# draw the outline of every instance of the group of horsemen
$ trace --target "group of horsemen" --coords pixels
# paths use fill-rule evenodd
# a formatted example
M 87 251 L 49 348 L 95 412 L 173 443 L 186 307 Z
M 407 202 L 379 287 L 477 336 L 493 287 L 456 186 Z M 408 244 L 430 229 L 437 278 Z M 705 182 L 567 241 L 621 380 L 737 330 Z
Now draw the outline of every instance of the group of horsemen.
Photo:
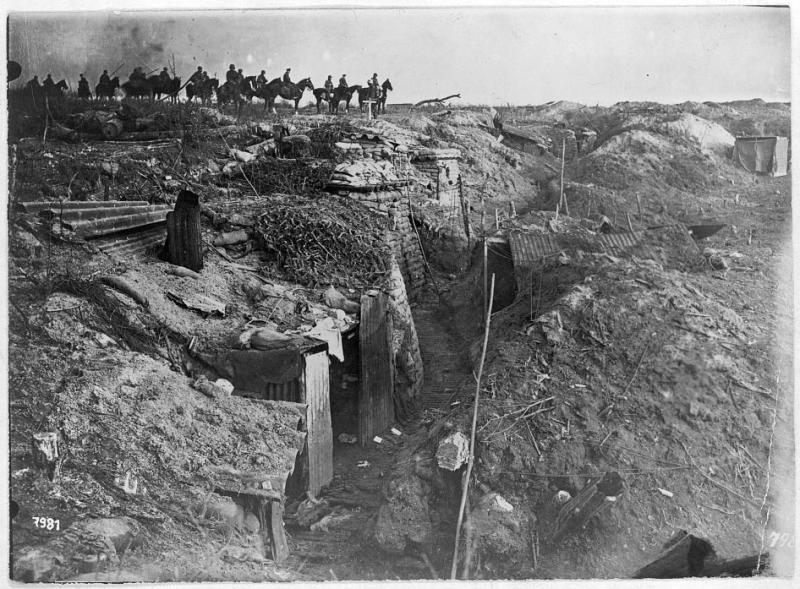
M 201 65 L 196 69 L 187 82 L 187 95 L 202 96 L 202 89 L 211 83 L 211 79 Z M 226 74 L 226 80 L 237 93 L 243 93 L 246 82 L 242 68 L 236 69 L 235 64 L 231 64 Z M 52 74 L 48 73 L 45 81 L 41 85 L 36 74 L 25 86 L 34 91 L 41 91 L 45 93 L 50 93 L 57 87 L 52 78 Z M 382 90 L 378 80 L 377 72 L 367 82 L 367 100 L 376 100 L 380 98 Z M 129 82 L 134 85 L 142 85 L 150 82 L 144 72 L 142 67 L 136 67 L 129 77 Z M 82 72 L 78 84 L 78 98 L 91 98 L 92 94 L 86 77 Z M 330 74 L 324 84 L 324 100 L 331 102 L 336 88 Z M 103 70 L 97 86 L 97 93 L 101 94 L 101 89 L 112 87 L 112 81 L 107 70 Z M 261 70 L 260 74 L 255 78 L 253 90 L 257 91 L 269 83 L 265 70 Z M 168 68 L 164 67 L 157 77 L 159 83 L 166 88 L 172 80 L 168 72 Z M 291 85 L 291 68 L 287 68 L 281 79 L 282 84 Z M 349 86 L 345 73 L 338 80 L 338 88 L 347 90 Z M 193 92 L 188 89 L 191 85 Z

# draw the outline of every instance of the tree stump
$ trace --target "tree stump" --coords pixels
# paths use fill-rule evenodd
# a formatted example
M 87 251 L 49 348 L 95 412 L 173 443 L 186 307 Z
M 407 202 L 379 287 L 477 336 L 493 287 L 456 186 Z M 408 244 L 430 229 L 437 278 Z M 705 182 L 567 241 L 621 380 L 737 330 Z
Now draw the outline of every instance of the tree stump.
M 59 476 L 61 463 L 58 446 L 58 434 L 55 432 L 43 432 L 39 433 L 34 433 L 32 437 L 32 447 L 33 461 L 35 466 L 46 473 L 50 481 L 55 481 Z
M 182 190 L 179 194 L 174 210 L 167 214 L 167 238 L 165 246 L 168 261 L 175 265 L 185 267 L 197 272 L 203 268 L 202 243 L 200 228 L 201 209 L 198 195 L 188 190 Z

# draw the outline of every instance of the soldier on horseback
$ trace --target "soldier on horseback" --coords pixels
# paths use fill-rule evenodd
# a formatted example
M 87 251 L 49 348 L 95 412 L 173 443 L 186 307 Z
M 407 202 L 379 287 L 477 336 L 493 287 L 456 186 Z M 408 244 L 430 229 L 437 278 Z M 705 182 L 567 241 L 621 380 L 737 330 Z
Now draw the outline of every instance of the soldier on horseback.
M 291 68 L 287 68 L 283 76 L 282 80 L 284 84 L 291 84 L 290 74 Z
M 55 83 L 52 79 L 52 74 L 48 73 L 46 78 L 42 85 L 45 92 L 50 93 L 54 87 Z
M 137 66 L 129 76 L 129 80 L 132 81 L 140 80 L 144 81 L 146 80 L 146 76 L 142 70 L 142 66 Z
M 328 75 L 328 76 L 324 84 L 324 86 L 329 102 L 333 93 L 334 87 L 334 85 L 332 81 L 332 75 Z
M 108 74 L 107 70 L 103 70 L 103 72 L 100 77 L 98 84 L 105 87 L 109 84 L 110 84 L 110 78 Z
M 265 70 L 261 70 L 261 72 L 257 78 L 256 79 L 256 89 L 260 88 L 261 87 L 266 84 L 268 80 L 267 79 L 265 74 Z
M 234 64 L 230 64 L 229 69 L 226 73 L 226 81 L 235 84 L 238 82 L 238 78 L 239 74 L 237 72 Z
M 348 88 L 348 84 L 346 80 L 346 75 L 344 74 L 343 73 L 339 80 L 339 86 L 337 87 L 346 89 Z
M 168 72 L 168 68 L 164 67 L 162 71 L 160 72 L 159 77 L 159 82 L 163 85 L 164 85 L 168 84 L 171 80 L 171 79 Z
M 188 83 L 193 84 L 199 84 L 202 82 L 204 73 L 202 66 L 198 66 L 197 70 L 189 77 Z
M 31 88 L 35 90 L 40 90 L 42 86 L 41 85 L 38 79 L 38 75 L 34 75 L 34 77 L 26 83 L 26 88 Z
M 91 98 L 91 94 L 88 81 L 82 72 L 78 84 L 78 98 Z

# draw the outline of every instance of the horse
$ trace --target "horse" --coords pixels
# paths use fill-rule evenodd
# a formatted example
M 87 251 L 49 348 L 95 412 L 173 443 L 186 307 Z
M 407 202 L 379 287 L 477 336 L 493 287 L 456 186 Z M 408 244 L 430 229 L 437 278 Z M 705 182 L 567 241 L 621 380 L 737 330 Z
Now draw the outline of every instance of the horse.
M 333 112 L 338 115 L 339 105 L 342 100 L 346 101 L 345 112 L 349 113 L 349 105 L 352 98 L 353 94 L 358 92 L 362 89 L 362 85 L 354 85 L 346 88 L 341 86 L 334 89 L 333 104 Z
M 153 86 L 149 80 L 142 78 L 136 78 L 123 83 L 121 86 L 127 97 L 136 98 L 141 98 L 148 97 L 152 102 L 154 91 Z
M 95 95 L 97 101 L 104 97 L 110 100 L 114 98 L 116 89 L 120 87 L 119 77 L 117 75 L 106 83 L 98 83 L 95 88 Z
M 313 92 L 316 102 L 317 114 L 321 114 L 321 103 L 324 101 L 328 103 L 328 109 L 330 113 L 333 113 L 334 106 L 333 103 L 333 98 L 334 92 L 330 92 L 324 88 L 315 88 Z
M 385 115 L 385 108 L 388 91 L 393 91 L 392 84 L 388 78 L 382 83 L 381 88 L 382 90 L 378 98 L 377 103 L 377 112 L 381 112 Z
M 147 80 L 153 91 L 153 94 L 156 99 L 160 100 L 162 94 L 170 95 L 170 102 L 177 102 L 177 94 L 181 88 L 180 77 L 171 78 L 167 81 L 165 81 L 158 75 L 152 75 Z
M 193 102 L 195 97 L 199 98 L 203 105 L 207 104 L 215 93 L 219 86 L 219 80 L 216 78 L 209 78 L 196 83 L 189 83 L 186 87 L 187 98 Z
M 392 85 L 388 78 L 387 78 L 380 87 L 380 90 L 374 100 L 376 106 L 373 112 L 374 115 L 380 114 L 382 105 L 384 114 L 385 114 L 385 105 L 387 92 L 393 89 Z M 364 104 L 368 98 L 369 94 L 369 88 L 361 88 L 358 92 L 358 96 L 360 112 L 364 113 Z
M 244 77 L 240 84 L 240 91 L 244 99 L 251 102 L 256 90 L 256 76 L 248 76 Z
M 314 92 L 314 86 L 309 77 L 305 78 L 296 83 L 284 84 L 280 78 L 275 79 L 259 88 L 255 93 L 256 96 L 265 100 L 265 112 L 268 108 L 273 114 L 277 114 L 275 107 L 275 100 L 280 97 L 286 100 L 293 100 L 295 105 L 294 110 L 294 115 L 298 114 L 299 103 L 306 88 Z
M 67 82 L 63 79 L 57 83 L 49 87 L 50 88 L 45 87 L 45 96 L 49 99 L 58 98 L 62 98 L 67 90 L 68 86 Z
M 220 111 L 222 111 L 225 104 L 232 102 L 236 107 L 237 117 L 241 112 L 244 101 L 239 83 L 227 81 L 216 89 L 217 99 L 217 104 Z

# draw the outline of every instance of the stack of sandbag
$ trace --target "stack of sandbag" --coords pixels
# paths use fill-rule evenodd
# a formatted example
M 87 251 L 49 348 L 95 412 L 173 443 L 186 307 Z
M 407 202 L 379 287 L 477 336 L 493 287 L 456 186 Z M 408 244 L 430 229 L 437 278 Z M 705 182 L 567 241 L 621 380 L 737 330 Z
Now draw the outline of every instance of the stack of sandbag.
M 350 163 L 339 164 L 334 171 L 328 186 L 338 188 L 365 189 L 377 188 L 395 185 L 401 181 L 393 165 L 387 161 L 373 161 L 365 159 Z

